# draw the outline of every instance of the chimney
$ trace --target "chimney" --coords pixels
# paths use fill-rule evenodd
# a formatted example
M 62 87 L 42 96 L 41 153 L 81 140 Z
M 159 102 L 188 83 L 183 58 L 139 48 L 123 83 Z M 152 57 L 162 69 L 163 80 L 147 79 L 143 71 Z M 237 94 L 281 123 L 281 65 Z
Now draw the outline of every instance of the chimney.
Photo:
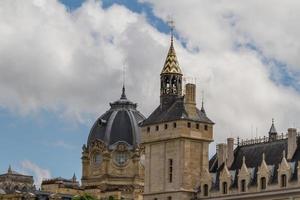
M 227 157 L 227 145 L 223 143 L 219 144 L 217 144 L 217 154 L 218 164 L 218 168 L 224 163 Z
M 230 168 L 234 160 L 234 138 L 227 138 L 227 167 Z
M 196 85 L 191 83 L 187 83 L 185 87 L 186 87 L 185 94 L 185 105 L 187 112 L 190 118 L 191 117 L 195 117 L 197 115 L 196 106 Z
M 293 156 L 297 147 L 297 129 L 295 128 L 289 128 L 288 131 L 288 153 L 287 158 L 288 160 L 292 159 Z

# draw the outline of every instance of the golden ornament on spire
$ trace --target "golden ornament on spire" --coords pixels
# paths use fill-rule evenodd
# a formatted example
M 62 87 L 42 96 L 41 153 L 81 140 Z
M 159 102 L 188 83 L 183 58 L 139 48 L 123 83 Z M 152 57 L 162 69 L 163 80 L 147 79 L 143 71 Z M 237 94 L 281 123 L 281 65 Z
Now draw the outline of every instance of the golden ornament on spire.
M 173 44 L 173 41 L 174 21 L 172 20 L 167 22 L 170 24 L 171 30 L 171 44 L 165 61 L 164 66 L 161 72 L 161 74 L 171 73 L 182 74 L 182 72 L 179 66 L 179 65 L 176 54 Z

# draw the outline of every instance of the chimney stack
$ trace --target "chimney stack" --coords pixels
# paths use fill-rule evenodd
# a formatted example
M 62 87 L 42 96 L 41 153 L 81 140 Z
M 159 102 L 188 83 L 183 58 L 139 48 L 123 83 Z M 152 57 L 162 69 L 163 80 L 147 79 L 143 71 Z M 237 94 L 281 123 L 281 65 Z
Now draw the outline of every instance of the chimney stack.
M 217 154 L 218 164 L 218 168 L 226 161 L 227 155 L 227 144 L 221 143 L 222 144 L 217 144 Z
M 196 85 L 191 83 L 187 83 L 185 87 L 186 87 L 185 94 L 185 104 L 187 112 L 190 117 L 195 117 L 197 115 L 196 106 Z
M 234 138 L 227 138 L 227 167 L 230 168 L 234 160 Z
M 292 159 L 293 156 L 297 147 L 297 129 L 295 128 L 289 128 L 288 131 L 288 153 L 287 158 L 288 160 Z

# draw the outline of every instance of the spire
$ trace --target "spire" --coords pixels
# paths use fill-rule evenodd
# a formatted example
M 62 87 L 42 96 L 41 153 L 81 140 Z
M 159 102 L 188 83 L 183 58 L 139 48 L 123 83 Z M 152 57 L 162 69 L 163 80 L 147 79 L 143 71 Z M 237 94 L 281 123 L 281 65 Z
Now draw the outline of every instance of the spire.
M 10 174 L 12 174 L 12 170 L 11 165 L 9 165 L 8 172 Z
M 170 24 L 171 32 L 171 44 L 165 61 L 164 66 L 161 72 L 161 74 L 171 74 L 173 73 L 178 74 L 182 74 L 182 72 L 179 66 L 179 65 L 176 54 L 173 43 L 174 33 L 174 22 L 175 21 L 171 20 L 167 22 Z
M 75 174 L 74 172 L 72 179 L 73 182 L 76 182 L 76 178 L 77 179 Z
M 273 141 L 277 139 L 277 131 L 274 124 L 274 120 L 272 117 L 272 124 L 269 131 L 269 141 Z
M 121 98 L 120 99 L 128 100 L 127 99 L 125 92 L 125 87 L 123 83 Z
M 204 107 L 204 92 L 202 90 L 202 101 L 201 112 L 205 114 L 206 114 Z
M 269 134 L 277 134 L 277 133 L 274 123 L 274 118 L 272 118 L 272 124 L 270 129 Z

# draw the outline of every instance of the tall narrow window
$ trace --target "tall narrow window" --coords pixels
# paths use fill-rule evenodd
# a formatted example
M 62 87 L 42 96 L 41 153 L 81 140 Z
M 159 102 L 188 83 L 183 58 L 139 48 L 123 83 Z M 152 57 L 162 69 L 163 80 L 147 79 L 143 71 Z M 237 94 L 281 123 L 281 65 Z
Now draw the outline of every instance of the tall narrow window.
M 176 122 L 173 123 L 173 128 L 176 128 L 177 126 Z
M 188 129 L 189 128 L 191 128 L 191 123 L 189 121 L 187 124 Z
M 196 125 L 196 129 L 199 129 L 199 124 L 197 123 Z
M 172 197 L 170 196 L 168 196 L 168 200 L 172 200 Z
M 171 184 L 173 177 L 173 159 L 169 159 L 169 181 Z
M 208 196 L 208 185 L 206 184 L 204 184 L 203 189 L 203 194 L 204 196 Z
M 223 186 L 222 184 L 223 188 L 223 194 L 227 194 L 228 190 L 227 192 L 227 182 L 223 182 Z
M 242 180 L 241 181 L 241 192 L 246 192 L 246 180 L 244 179 Z
M 266 179 L 267 178 L 263 177 L 261 179 L 261 190 L 265 190 L 266 188 Z
M 165 124 L 164 127 L 166 130 L 168 128 L 168 124 Z
M 282 175 L 281 176 L 281 187 L 286 187 L 287 185 L 287 179 L 285 174 L 284 174 Z
M 206 125 L 204 125 L 204 130 L 207 131 L 208 130 L 208 126 Z
M 150 130 L 150 127 L 147 127 L 147 131 L 149 134 Z
M 159 129 L 159 126 L 156 126 L 156 131 L 160 130 Z

